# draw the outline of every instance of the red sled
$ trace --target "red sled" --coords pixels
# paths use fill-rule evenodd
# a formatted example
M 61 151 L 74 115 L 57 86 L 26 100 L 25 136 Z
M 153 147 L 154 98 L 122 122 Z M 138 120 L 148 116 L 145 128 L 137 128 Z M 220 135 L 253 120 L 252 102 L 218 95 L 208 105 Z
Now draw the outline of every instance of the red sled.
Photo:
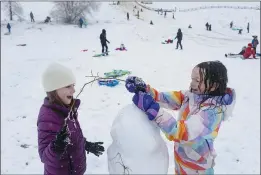
M 123 48 L 116 48 L 115 50 L 123 51 L 127 51 L 127 49 L 125 48 L 121 49 Z

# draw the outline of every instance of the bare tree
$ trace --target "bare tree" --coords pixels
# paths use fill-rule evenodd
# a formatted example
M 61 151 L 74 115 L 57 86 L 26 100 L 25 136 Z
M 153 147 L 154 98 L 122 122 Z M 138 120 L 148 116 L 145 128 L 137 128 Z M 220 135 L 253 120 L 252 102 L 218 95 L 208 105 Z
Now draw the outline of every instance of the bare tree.
M 70 24 L 74 23 L 78 22 L 77 21 L 80 17 L 84 17 L 88 14 L 91 14 L 93 10 L 94 11 L 98 10 L 99 6 L 99 3 L 97 2 L 83 1 L 65 1 L 61 2 L 54 2 L 55 4 L 54 8 L 51 12 L 51 16 L 59 21 Z
M 19 20 L 20 19 L 22 18 L 23 10 L 21 4 L 18 2 L 12 1 L 8 1 L 6 2 L 0 2 L 3 3 L 3 9 L 7 14 L 8 15 L 10 20 L 12 21 L 14 16 L 17 16 Z

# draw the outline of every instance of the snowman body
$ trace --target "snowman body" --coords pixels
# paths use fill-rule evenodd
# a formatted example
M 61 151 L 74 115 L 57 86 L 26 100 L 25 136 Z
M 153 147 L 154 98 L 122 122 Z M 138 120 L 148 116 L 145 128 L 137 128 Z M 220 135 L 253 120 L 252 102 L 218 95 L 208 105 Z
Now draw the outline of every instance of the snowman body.
M 168 150 L 166 144 L 162 138 L 160 134 L 160 130 L 154 121 L 149 121 L 145 113 L 139 109 L 133 104 L 129 104 L 121 110 L 119 112 L 113 123 L 111 130 L 111 136 L 113 141 L 107 150 L 108 160 L 108 168 L 110 174 L 168 174 L 169 160 Z

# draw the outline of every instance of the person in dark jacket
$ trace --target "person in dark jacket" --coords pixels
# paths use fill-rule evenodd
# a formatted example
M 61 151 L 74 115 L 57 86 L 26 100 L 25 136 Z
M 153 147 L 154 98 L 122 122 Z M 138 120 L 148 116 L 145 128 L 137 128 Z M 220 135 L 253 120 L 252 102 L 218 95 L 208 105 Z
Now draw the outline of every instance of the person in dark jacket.
M 242 30 L 244 29 L 239 29 L 239 30 L 238 34 L 242 34 Z
M 208 29 L 209 31 L 213 30 L 211 29 L 212 25 L 210 23 Z
M 244 55 L 245 51 L 247 47 L 245 46 L 243 46 L 241 51 L 237 54 L 229 53 L 230 54 L 225 54 L 225 57 L 230 56 L 235 56 Z
M 31 11 L 30 14 L 31 22 L 35 22 L 33 13 Z
M 9 22 L 7 25 L 8 33 L 11 34 L 11 26 Z
M 174 38 L 178 40 L 177 41 L 176 49 L 178 49 L 179 44 L 180 46 L 182 51 L 183 48 L 181 42 L 183 37 L 183 33 L 182 33 L 180 28 L 179 27 L 177 34 L 178 35 Z
M 248 21 L 247 28 L 248 34 L 249 32 L 249 23 Z
M 100 35 L 100 40 L 102 47 L 102 53 L 104 53 L 104 47 L 106 50 L 105 52 L 107 56 L 108 54 L 108 49 L 107 42 L 110 43 L 107 39 L 106 36 L 106 31 L 107 30 L 103 29 L 101 34 Z
M 83 19 L 81 17 L 79 20 L 79 25 L 81 29 L 83 24 Z
M 231 21 L 230 26 L 231 29 L 233 26 L 233 21 Z
M 204 25 L 206 26 L 206 30 L 208 30 L 209 26 L 208 22 Z
M 78 120 L 77 110 L 80 104 L 80 100 L 72 98 L 75 91 L 74 86 L 76 79 L 71 70 L 57 63 L 53 63 L 43 72 L 42 81 L 43 87 L 48 96 L 44 98 L 44 102 L 40 109 L 37 122 L 38 136 L 38 150 L 41 161 L 44 165 L 44 175 L 83 175 L 86 170 L 86 155 L 85 151 L 90 152 L 99 157 L 104 151 L 103 142 L 94 142 L 94 143 L 87 141 L 84 136 Z
M 48 23 L 51 22 L 51 18 L 48 16 L 47 16 L 44 22 L 44 23 Z
M 127 11 L 127 20 L 129 20 L 129 13 Z

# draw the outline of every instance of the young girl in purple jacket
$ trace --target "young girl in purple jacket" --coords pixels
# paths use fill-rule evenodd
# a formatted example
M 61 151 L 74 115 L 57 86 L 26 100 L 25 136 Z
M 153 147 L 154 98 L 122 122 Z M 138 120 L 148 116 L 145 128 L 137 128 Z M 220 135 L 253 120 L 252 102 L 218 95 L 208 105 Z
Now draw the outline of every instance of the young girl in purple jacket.
M 42 81 L 44 89 L 47 94 L 43 104 L 40 109 L 37 123 L 38 131 L 38 150 L 41 161 L 44 165 L 44 175 L 83 175 L 86 170 L 86 156 L 85 151 L 90 152 L 98 156 L 104 152 L 103 142 L 89 142 L 84 138 L 78 119 L 77 109 L 79 108 L 80 103 L 80 99 L 74 99 L 73 96 L 75 92 L 74 86 L 75 82 L 75 77 L 71 70 L 60 64 L 54 63 L 47 68 L 43 74 Z

